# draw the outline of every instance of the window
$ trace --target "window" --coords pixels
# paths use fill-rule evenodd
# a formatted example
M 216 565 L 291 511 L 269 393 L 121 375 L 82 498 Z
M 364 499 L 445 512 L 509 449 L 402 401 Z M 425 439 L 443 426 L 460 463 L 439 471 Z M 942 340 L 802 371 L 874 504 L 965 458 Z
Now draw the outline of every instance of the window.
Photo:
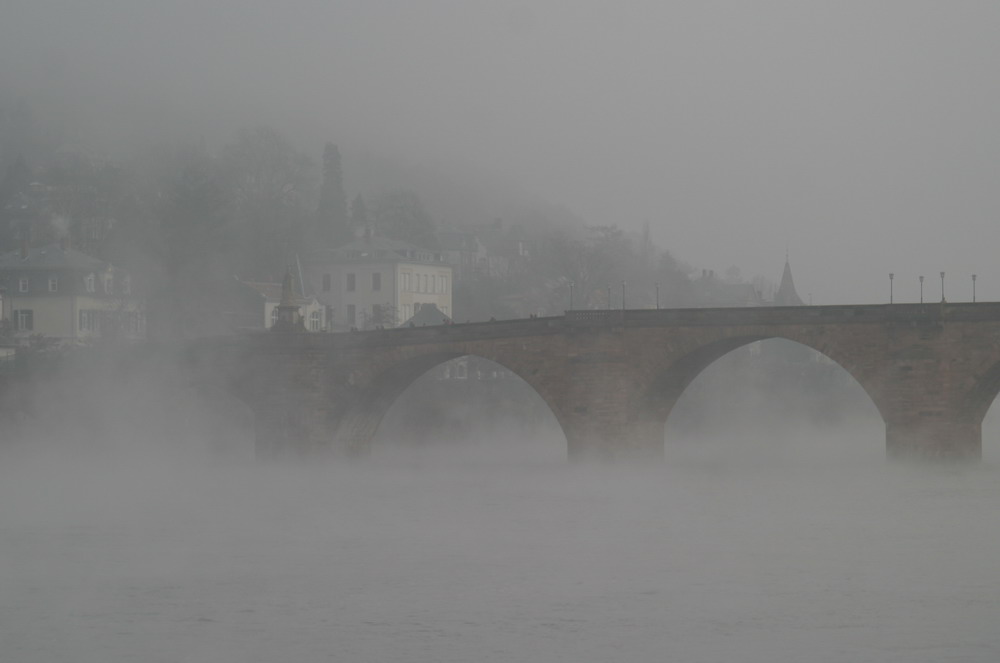
M 349 326 L 355 326 L 356 320 L 356 309 L 355 305 L 351 304 L 347 306 L 347 322 Z
M 437 292 L 436 287 L 436 279 L 435 275 L 431 275 L 429 278 L 430 282 L 430 291 L 431 293 L 435 293 Z
M 22 293 L 28 292 L 30 288 L 30 281 L 28 277 L 20 277 L 18 284 L 18 291 Z
M 270 324 L 272 326 L 276 324 L 278 320 L 278 311 L 277 307 L 272 308 L 270 319 L 271 318 Z
M 122 281 L 122 290 L 124 294 L 131 294 L 131 284 L 129 275 L 124 275 Z
M 356 288 L 355 273 L 347 273 L 347 292 L 354 292 Z
M 448 276 L 440 276 L 441 284 L 441 294 L 447 294 L 448 290 Z
M 140 313 L 132 311 L 124 312 L 122 323 L 122 330 L 128 334 L 136 334 L 140 333 L 141 327 Z
M 18 310 L 14 312 L 18 330 L 23 331 L 29 331 L 33 330 L 33 310 Z
M 373 272 L 372 275 L 372 291 L 381 291 L 381 272 Z
M 322 290 L 325 292 L 329 292 L 331 289 L 331 274 L 323 274 L 322 281 Z
M 48 288 L 49 292 L 58 292 L 58 277 L 54 275 L 51 275 L 48 280 Z
M 100 333 L 100 311 L 88 309 L 81 309 L 79 312 L 79 330 L 87 332 L 96 333 Z
M 375 324 L 382 324 L 386 321 L 383 320 L 383 309 L 382 305 L 374 304 L 372 308 L 372 322 Z
M 103 282 L 103 288 L 105 294 L 112 294 L 113 290 L 113 276 L 109 274 L 104 277 Z
M 420 287 L 419 291 L 424 293 L 428 292 L 427 287 L 428 289 L 428 279 L 426 274 L 420 276 Z
M 91 293 L 95 292 L 95 277 L 92 273 L 85 278 L 85 291 Z
M 316 332 L 320 331 L 321 325 L 321 315 L 320 311 L 313 311 L 310 315 L 310 331 Z

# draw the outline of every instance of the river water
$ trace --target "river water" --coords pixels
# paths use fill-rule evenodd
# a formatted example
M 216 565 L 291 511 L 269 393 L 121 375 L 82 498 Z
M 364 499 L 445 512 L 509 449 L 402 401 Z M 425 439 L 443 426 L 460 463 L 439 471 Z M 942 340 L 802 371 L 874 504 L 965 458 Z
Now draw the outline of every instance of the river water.
M 663 467 L 569 467 L 559 442 L 508 439 L 419 449 L 385 446 L 364 464 L 302 467 L 225 460 L 108 454 L 67 459 L 58 454 L 11 459 L 0 467 L 0 661 L 18 663 L 405 661 L 409 662 L 668 661 L 698 662 L 1000 661 L 1000 465 L 913 467 L 885 463 L 879 440 L 806 437 L 795 440 L 740 440 L 738 444 L 689 443 L 670 447 Z

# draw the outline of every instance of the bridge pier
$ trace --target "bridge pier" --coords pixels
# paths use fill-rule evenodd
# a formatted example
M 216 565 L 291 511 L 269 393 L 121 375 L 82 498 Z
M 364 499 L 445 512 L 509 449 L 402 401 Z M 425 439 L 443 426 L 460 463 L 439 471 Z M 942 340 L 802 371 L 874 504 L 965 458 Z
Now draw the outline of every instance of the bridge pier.
M 886 452 L 889 459 L 980 461 L 982 454 L 982 438 L 981 423 L 974 422 L 967 418 L 952 418 L 919 416 L 905 420 L 886 420 Z
M 658 462 L 664 460 L 664 426 L 649 423 L 602 421 L 598 416 L 590 420 L 563 427 L 567 440 L 568 457 L 571 461 Z

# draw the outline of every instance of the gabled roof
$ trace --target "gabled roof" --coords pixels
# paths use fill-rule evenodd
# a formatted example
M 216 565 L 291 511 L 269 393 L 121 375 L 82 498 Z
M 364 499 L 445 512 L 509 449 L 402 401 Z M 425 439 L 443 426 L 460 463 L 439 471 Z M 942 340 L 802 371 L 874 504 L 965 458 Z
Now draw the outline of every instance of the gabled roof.
M 63 249 L 59 242 L 47 245 L 28 249 L 26 257 L 22 257 L 21 251 L 17 250 L 0 254 L 0 270 L 23 270 L 27 269 L 50 270 L 56 270 L 63 269 L 85 271 L 101 271 L 108 268 L 110 264 L 70 248 Z
M 795 288 L 789 263 L 786 257 L 783 273 L 777 293 L 775 294 L 774 303 L 777 306 L 800 306 L 804 305 Z
M 418 311 L 407 321 L 403 323 L 403 326 L 428 326 L 449 324 L 453 321 L 450 318 L 437 308 L 436 304 L 432 303 L 422 305 Z

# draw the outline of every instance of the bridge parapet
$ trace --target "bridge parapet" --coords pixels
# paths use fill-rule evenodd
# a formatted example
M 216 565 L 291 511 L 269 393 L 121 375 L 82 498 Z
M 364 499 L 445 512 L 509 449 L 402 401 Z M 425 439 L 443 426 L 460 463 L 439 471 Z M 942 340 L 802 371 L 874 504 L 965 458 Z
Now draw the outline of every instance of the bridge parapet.
M 626 315 L 632 312 L 619 309 L 599 309 L 597 310 L 573 310 L 565 312 L 565 317 L 567 324 L 574 327 L 589 326 L 623 326 Z
M 690 326 L 804 325 L 858 323 L 890 323 L 914 325 L 948 322 L 1000 321 L 1000 303 L 930 303 L 922 304 L 834 305 L 827 306 L 694 308 L 613 310 L 582 310 L 566 311 L 565 318 L 569 326 L 622 326 L 635 327 Z

